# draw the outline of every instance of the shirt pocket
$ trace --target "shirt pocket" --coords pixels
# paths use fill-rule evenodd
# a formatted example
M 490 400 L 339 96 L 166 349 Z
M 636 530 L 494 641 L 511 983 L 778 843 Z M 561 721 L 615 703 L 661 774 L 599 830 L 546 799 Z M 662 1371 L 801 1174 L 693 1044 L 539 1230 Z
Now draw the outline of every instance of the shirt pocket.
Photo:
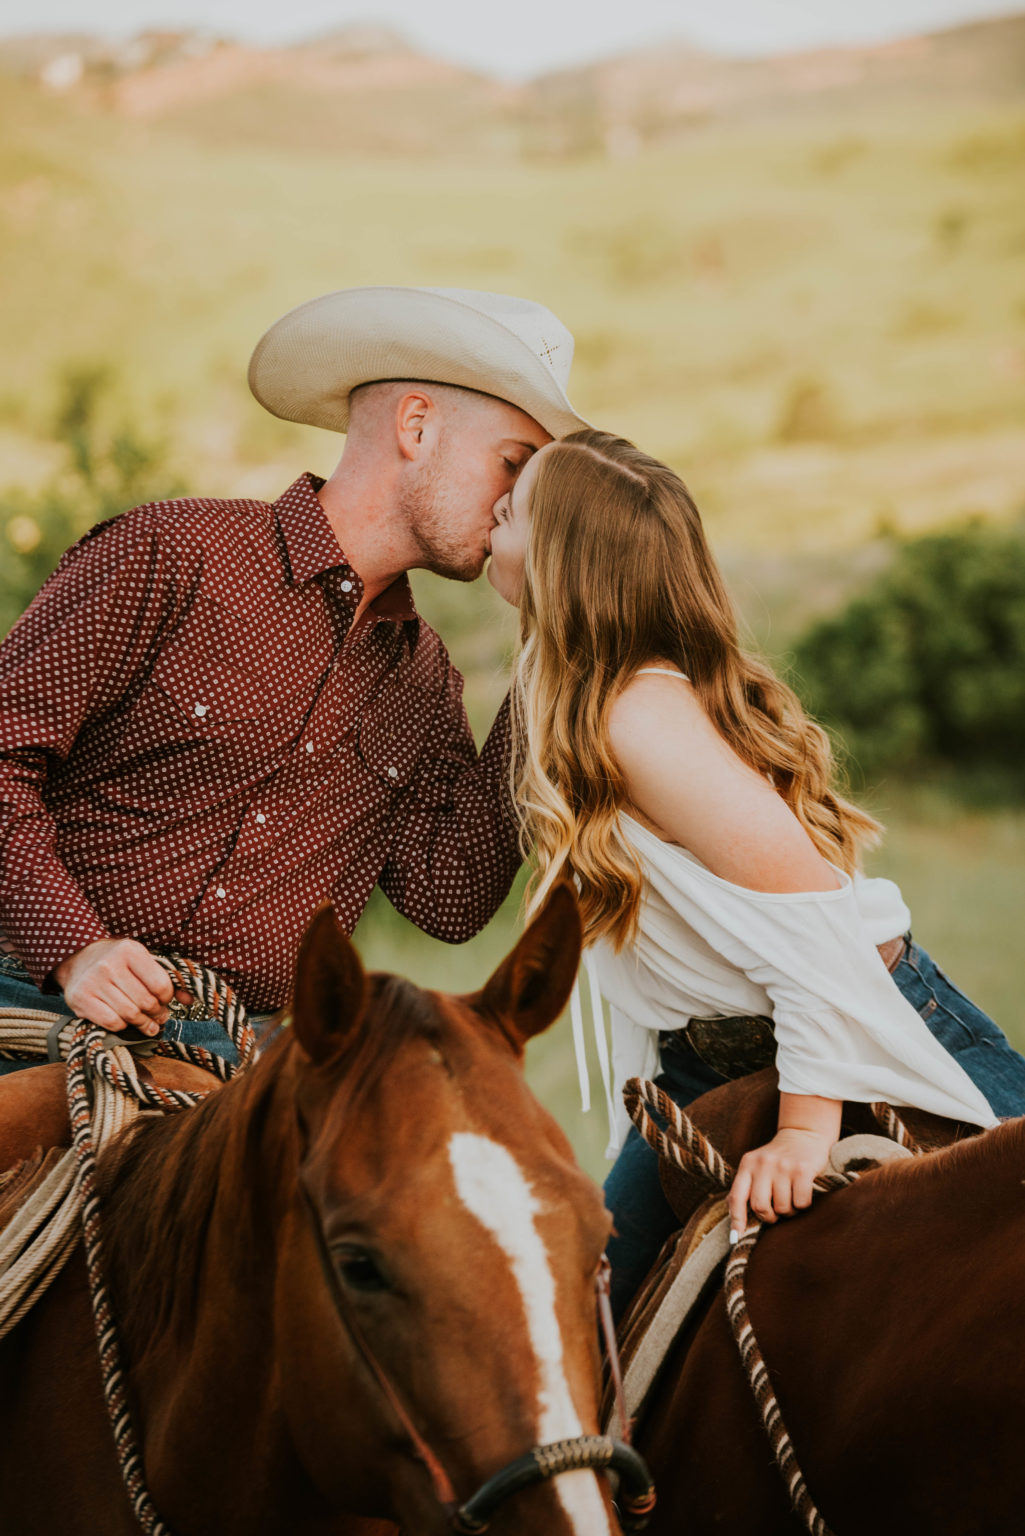
M 137 700 L 127 713 L 119 747 L 123 756 L 182 748 L 197 749 L 204 743 L 227 745 L 255 762 L 276 759 L 301 732 L 315 693 L 307 684 L 291 688 L 286 678 L 276 687 L 268 680 L 231 668 L 207 655 L 171 651 L 161 657 Z

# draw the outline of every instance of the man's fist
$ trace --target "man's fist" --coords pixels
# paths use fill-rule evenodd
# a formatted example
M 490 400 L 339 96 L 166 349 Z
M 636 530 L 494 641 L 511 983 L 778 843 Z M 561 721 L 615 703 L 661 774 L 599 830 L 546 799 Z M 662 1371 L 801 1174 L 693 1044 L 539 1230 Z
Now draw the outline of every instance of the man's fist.
M 131 938 L 109 938 L 93 942 L 61 962 L 54 970 L 54 978 L 75 1014 L 109 1030 L 119 1031 L 132 1024 L 147 1034 L 156 1034 L 168 1016 L 168 1005 L 174 995 L 173 984 L 164 970 L 144 946 Z

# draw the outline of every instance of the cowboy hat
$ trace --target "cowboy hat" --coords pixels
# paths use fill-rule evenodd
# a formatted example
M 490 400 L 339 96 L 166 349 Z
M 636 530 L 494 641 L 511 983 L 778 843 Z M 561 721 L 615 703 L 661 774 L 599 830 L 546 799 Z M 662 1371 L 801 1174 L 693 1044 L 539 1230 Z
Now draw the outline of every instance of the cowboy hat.
M 248 379 L 255 398 L 275 416 L 343 433 L 348 427 L 350 394 L 361 384 L 390 379 L 443 383 L 492 395 L 521 408 L 557 439 L 590 425 L 573 410 L 565 392 L 574 346 L 572 335 L 548 309 L 527 299 L 473 290 L 376 286 L 342 290 L 305 302 L 282 317 L 261 338 L 250 361 Z

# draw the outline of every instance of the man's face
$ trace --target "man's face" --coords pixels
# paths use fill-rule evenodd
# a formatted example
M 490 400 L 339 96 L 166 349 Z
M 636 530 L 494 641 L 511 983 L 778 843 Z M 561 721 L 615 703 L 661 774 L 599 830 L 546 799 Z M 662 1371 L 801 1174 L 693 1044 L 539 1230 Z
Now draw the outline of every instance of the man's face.
M 471 396 L 444 420 L 436 445 L 404 487 L 402 504 L 410 530 L 424 557 L 416 563 L 443 576 L 469 582 L 480 575 L 490 551 L 491 534 L 496 525 L 495 504 L 509 493 L 523 465 L 552 438 L 535 420 L 511 404 L 484 396 Z

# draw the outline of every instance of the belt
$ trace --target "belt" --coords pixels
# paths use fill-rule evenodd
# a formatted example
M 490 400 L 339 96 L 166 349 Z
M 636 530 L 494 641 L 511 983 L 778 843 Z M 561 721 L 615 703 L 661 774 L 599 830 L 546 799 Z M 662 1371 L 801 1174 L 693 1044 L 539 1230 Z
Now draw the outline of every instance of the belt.
M 892 974 L 907 952 L 910 942 L 910 934 L 898 937 L 878 946 L 878 951 L 888 971 Z

